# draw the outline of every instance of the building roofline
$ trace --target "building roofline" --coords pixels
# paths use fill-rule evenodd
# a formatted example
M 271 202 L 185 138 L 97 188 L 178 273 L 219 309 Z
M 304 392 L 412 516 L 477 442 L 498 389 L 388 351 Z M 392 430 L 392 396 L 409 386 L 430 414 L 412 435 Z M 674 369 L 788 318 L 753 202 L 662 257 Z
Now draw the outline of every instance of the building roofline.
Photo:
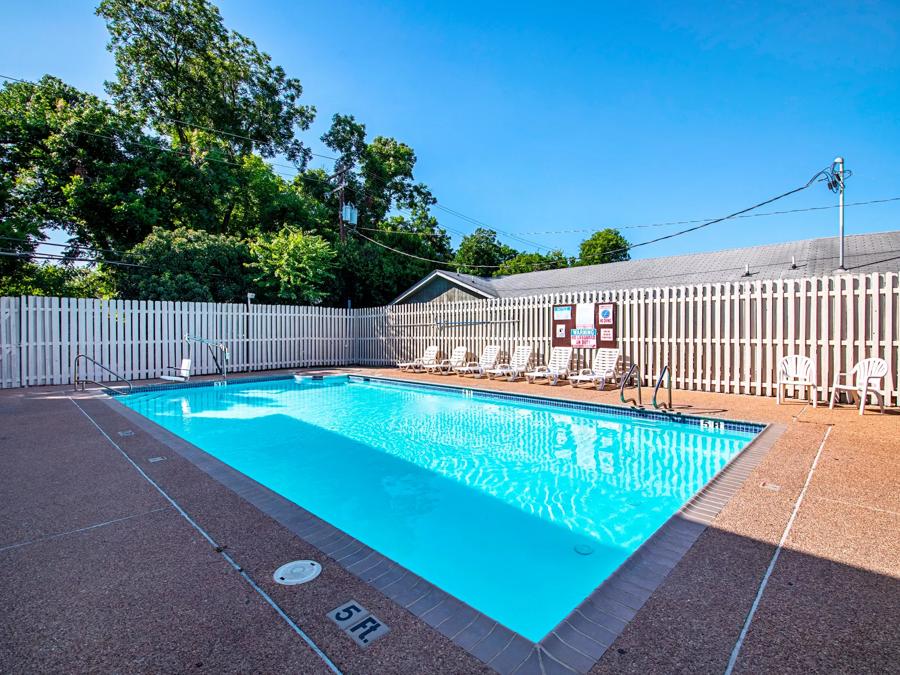
M 442 270 L 434 270 L 394 299 L 388 304 L 392 305 L 397 304 L 429 282 L 434 278 L 439 276 L 455 284 L 463 287 L 467 290 L 477 294 L 485 299 L 497 297 L 490 293 L 447 273 Z

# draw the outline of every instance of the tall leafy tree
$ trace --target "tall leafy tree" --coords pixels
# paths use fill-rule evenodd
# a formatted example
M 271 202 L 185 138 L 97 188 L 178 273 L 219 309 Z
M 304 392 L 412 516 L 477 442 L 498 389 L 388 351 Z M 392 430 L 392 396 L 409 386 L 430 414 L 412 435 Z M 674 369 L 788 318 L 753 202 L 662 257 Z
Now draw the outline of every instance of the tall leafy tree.
M 96 13 L 105 19 L 110 35 L 109 49 L 116 61 L 116 80 L 107 83 L 107 90 L 120 110 L 126 111 L 172 139 L 176 147 L 202 159 L 216 161 L 222 173 L 225 166 L 234 165 L 227 189 L 220 194 L 219 232 L 234 231 L 231 221 L 248 187 L 241 160 L 255 153 L 265 158 L 283 155 L 303 168 L 311 155 L 295 133 L 309 128 L 316 111 L 299 102 L 303 89 L 298 79 L 291 78 L 247 37 L 227 29 L 217 7 L 206 0 L 102 0 Z
M 72 236 L 73 251 L 86 246 L 105 248 L 127 248 L 139 242 L 158 224 L 173 219 L 173 202 L 165 196 L 166 186 L 182 174 L 182 158 L 167 152 L 161 143 L 145 136 L 134 119 L 118 113 L 95 96 L 80 91 L 56 78 L 46 76 L 38 83 L 10 83 L 0 90 L 0 204 L 0 230 L 35 241 L 42 239 L 47 229 L 62 229 Z
M 515 258 L 520 252 L 498 241 L 496 232 L 486 228 L 478 228 L 471 234 L 463 238 L 453 260 L 459 272 L 482 276 L 489 276 L 501 265 Z
M 366 138 L 366 127 L 350 115 L 335 115 L 331 126 L 322 138 L 324 144 L 338 155 L 332 181 L 323 187 L 324 173 L 314 176 L 320 180 L 304 183 L 304 189 L 320 195 L 335 216 L 330 237 L 338 252 L 338 270 L 330 303 L 343 304 L 348 300 L 357 305 L 370 305 L 388 302 L 407 286 L 441 264 L 422 259 L 448 261 L 452 254 L 448 236 L 428 210 L 436 202 L 427 187 L 414 179 L 415 154 L 409 146 L 395 139 L 379 136 L 368 142 Z M 333 189 L 342 184 L 344 200 L 358 207 L 358 234 L 351 232 L 342 242 L 339 237 L 336 216 L 339 208 L 338 193 Z M 367 239 L 374 239 L 394 251 L 372 243 Z M 399 216 L 399 210 L 409 211 L 409 216 Z
M 110 34 L 109 50 L 115 55 L 116 79 L 107 83 L 107 90 L 120 108 L 131 112 L 163 133 L 176 137 L 181 146 L 190 146 L 189 131 L 216 130 L 232 158 L 256 152 L 266 158 L 281 154 L 302 165 L 308 158 L 308 151 L 295 136 L 295 131 L 307 129 L 314 118 L 315 108 L 298 103 L 303 91 L 299 80 L 291 78 L 247 37 L 227 29 L 217 7 L 206 0 L 101 0 L 96 13 L 105 20 Z
M 629 260 L 630 256 L 628 249 L 629 243 L 625 237 L 616 229 L 606 228 L 595 233 L 581 243 L 578 265 L 592 265 Z

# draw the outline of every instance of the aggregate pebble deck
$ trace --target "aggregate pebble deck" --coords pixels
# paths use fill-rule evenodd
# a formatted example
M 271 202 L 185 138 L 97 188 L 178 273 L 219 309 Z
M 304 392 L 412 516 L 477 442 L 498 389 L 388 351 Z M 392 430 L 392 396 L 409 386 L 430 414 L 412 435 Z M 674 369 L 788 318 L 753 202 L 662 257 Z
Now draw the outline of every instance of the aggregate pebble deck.
M 99 432 L 70 399 L 71 395 L 134 461 L 167 491 L 305 631 L 345 673 L 479 673 L 493 670 L 453 642 L 145 432 L 121 438 L 117 432 L 134 426 L 96 395 L 73 395 L 69 389 L 49 387 L 0 392 L 0 599 L 0 672 L 178 672 L 190 669 L 223 672 L 328 672 L 324 663 Z M 778 407 L 771 398 L 675 391 L 675 401 L 683 412 L 787 425 L 786 431 L 642 608 L 611 619 L 625 627 L 593 667 L 591 673 L 722 672 L 829 423 L 835 425 L 741 651 L 735 672 L 900 672 L 900 415 L 869 412 L 861 419 L 851 407 L 830 411 L 793 402 Z M 324 615 L 352 597 L 391 626 L 391 633 L 362 651 Z M 617 404 L 619 393 L 424 375 L 402 375 L 406 378 Z M 271 581 L 272 571 L 284 561 L 309 557 L 325 563 L 321 578 L 301 587 L 282 587 Z M 532 650 L 518 672 L 567 672 L 545 655 Z M 477 623 L 468 628 L 476 642 L 490 636 Z M 364 369 L 370 374 L 399 377 L 394 369 Z M 500 660 L 491 665 L 508 672 L 520 667 Z M 599 619 L 586 607 L 584 620 Z

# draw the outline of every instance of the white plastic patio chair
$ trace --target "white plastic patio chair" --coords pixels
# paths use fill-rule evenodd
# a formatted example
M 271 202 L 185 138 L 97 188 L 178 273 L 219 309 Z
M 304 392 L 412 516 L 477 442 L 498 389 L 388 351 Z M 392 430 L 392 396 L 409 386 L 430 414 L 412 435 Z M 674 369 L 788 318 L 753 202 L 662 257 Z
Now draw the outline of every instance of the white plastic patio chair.
M 445 375 L 452 374 L 454 369 L 465 364 L 469 349 L 465 346 L 457 346 L 452 351 L 450 357 L 424 367 L 427 372 Z
M 833 408 L 836 401 L 838 391 L 847 391 L 852 403 L 857 396 L 859 399 L 859 414 L 863 415 L 868 396 L 873 395 L 880 404 L 880 412 L 884 414 L 884 401 L 886 393 L 883 382 L 888 372 L 888 365 L 884 359 L 875 357 L 865 359 L 857 363 L 849 373 L 836 373 L 832 387 L 829 408 Z M 840 382 L 842 377 L 846 378 L 844 382 Z
M 411 361 L 398 362 L 397 367 L 404 371 L 409 371 L 414 372 L 432 364 L 436 363 L 439 352 L 439 347 L 435 345 L 429 345 L 426 349 L 422 356 Z
M 530 383 L 533 384 L 540 380 L 546 379 L 549 385 L 557 385 L 559 378 L 567 378 L 570 372 L 569 367 L 573 349 L 570 347 L 555 347 L 551 352 L 550 358 L 547 364 L 539 366 L 532 371 L 525 373 L 526 380 Z
M 484 349 L 478 362 L 469 362 L 464 365 L 456 367 L 454 370 L 461 376 L 471 375 L 474 377 L 481 377 L 489 369 L 494 368 L 499 357 L 500 349 L 500 345 L 487 345 Z
M 504 377 L 509 381 L 514 381 L 525 373 L 529 366 L 533 349 L 531 345 L 517 345 L 514 350 L 512 357 L 508 363 L 499 364 L 494 368 L 487 370 L 486 373 L 489 379 L 493 379 L 497 377 Z
M 173 375 L 161 375 L 160 379 L 173 382 L 184 382 L 188 381 L 190 377 L 191 366 L 192 360 L 189 358 L 182 359 L 180 367 L 176 368 L 171 366 L 167 368 L 177 373 Z
M 616 380 L 619 375 L 619 369 L 622 356 L 621 350 L 612 348 L 600 348 L 595 351 L 592 368 L 585 368 L 569 377 L 570 384 L 575 388 L 581 383 L 597 384 L 597 390 L 602 390 L 608 382 Z
M 813 407 L 817 407 L 817 379 L 815 367 L 813 360 L 807 356 L 791 355 L 782 358 L 779 363 L 777 374 L 777 388 L 776 392 L 777 404 L 781 404 L 785 394 L 785 387 L 790 386 L 798 387 L 805 392 L 808 388 L 809 398 L 812 403 Z

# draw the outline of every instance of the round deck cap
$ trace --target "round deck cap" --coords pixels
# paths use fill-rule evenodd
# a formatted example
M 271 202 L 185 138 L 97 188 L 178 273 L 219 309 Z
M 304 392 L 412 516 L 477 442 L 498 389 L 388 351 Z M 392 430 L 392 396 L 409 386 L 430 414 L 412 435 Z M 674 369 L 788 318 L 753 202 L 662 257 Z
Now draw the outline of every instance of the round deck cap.
M 273 577 L 276 582 L 283 585 L 296 585 L 306 583 L 318 577 L 321 572 L 322 568 L 320 564 L 314 561 L 308 560 L 298 560 L 287 563 L 276 570 Z

